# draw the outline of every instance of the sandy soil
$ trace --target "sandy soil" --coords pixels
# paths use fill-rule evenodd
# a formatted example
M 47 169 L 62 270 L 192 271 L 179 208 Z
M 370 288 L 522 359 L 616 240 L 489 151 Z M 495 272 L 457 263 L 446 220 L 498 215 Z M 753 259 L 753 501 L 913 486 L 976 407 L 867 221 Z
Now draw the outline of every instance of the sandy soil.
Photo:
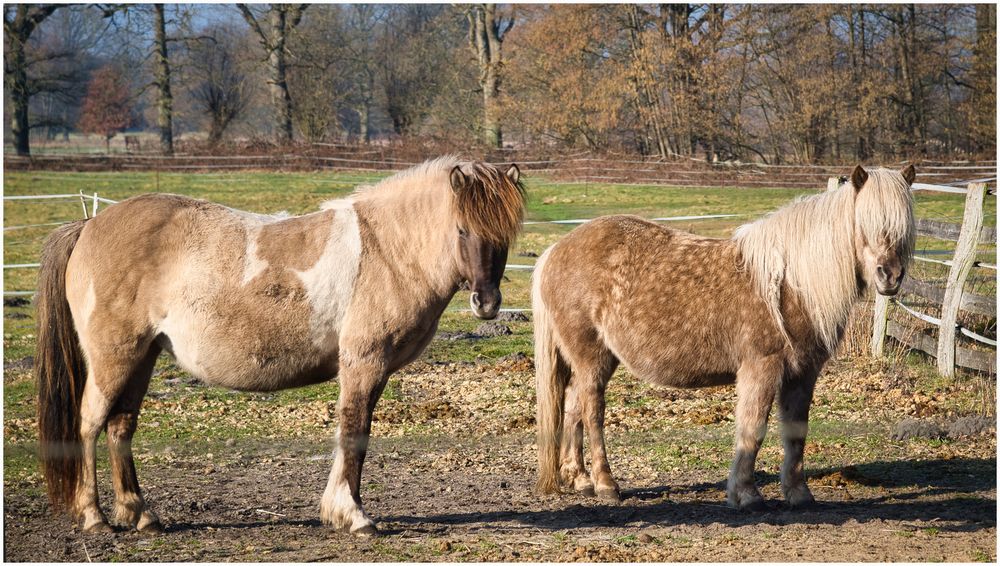
M 533 470 L 531 435 L 508 435 L 497 439 L 397 438 L 376 441 L 366 467 L 364 496 L 368 512 L 376 517 L 383 535 L 365 540 L 329 531 L 318 522 L 318 499 L 331 463 L 324 443 L 294 443 L 236 449 L 232 457 L 213 456 L 211 465 L 178 459 L 176 465 L 142 470 L 147 497 L 168 527 L 164 535 L 149 536 L 123 530 L 112 535 L 83 535 L 64 517 L 52 517 L 43 498 L 20 495 L 14 488 L 5 492 L 5 559 L 11 561 L 228 561 L 519 560 L 569 561 L 939 561 L 996 560 L 995 459 L 880 462 L 837 470 L 810 480 L 820 504 L 812 510 L 787 510 L 780 503 L 776 476 L 762 473 L 759 478 L 772 509 L 752 515 L 725 508 L 722 473 L 657 475 L 641 486 L 624 486 L 624 502 L 613 504 L 576 496 L 538 498 L 531 494 Z M 101 497 L 106 506 L 111 494 L 105 489 Z

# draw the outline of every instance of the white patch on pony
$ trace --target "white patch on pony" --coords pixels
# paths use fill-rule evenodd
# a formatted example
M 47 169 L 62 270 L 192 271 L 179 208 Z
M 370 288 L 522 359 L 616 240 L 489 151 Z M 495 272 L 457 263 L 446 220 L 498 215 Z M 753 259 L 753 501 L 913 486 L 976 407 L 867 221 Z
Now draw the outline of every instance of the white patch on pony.
M 93 280 L 90 280 L 84 299 L 81 312 L 82 326 L 85 328 L 89 327 L 89 321 L 95 310 L 97 305 L 96 292 Z
M 361 252 L 361 236 L 356 212 L 351 201 L 331 201 L 323 205 L 324 210 L 335 210 L 328 239 L 319 260 L 306 271 L 294 271 L 303 284 L 311 307 L 310 331 L 315 346 L 334 343 L 338 340 L 342 323 L 351 301 L 359 268 Z
M 347 527 L 349 531 L 353 532 L 368 525 L 373 525 L 374 523 L 352 496 L 349 485 L 344 478 L 344 460 L 338 449 L 334 456 L 334 463 L 331 469 L 327 484 L 321 499 L 321 519 L 327 524 L 340 528 Z M 335 437 L 340 438 L 340 431 L 339 426 Z
M 199 352 L 203 342 L 200 336 L 200 331 L 204 331 L 204 323 L 197 315 L 195 311 L 189 308 L 181 308 L 174 311 L 161 321 L 157 329 L 157 333 L 167 337 L 170 342 L 161 344 L 175 359 L 178 365 L 193 376 L 203 380 L 207 380 L 207 369 L 199 360 Z
M 259 258 L 257 254 L 258 245 L 257 241 L 260 234 L 262 225 L 258 225 L 249 229 L 247 235 L 247 245 L 244 260 L 244 268 L 242 281 L 242 285 L 246 285 L 266 269 L 268 265 L 268 262 Z
M 81 399 L 80 415 L 81 419 L 81 434 L 88 435 L 104 427 L 110 409 L 111 402 L 100 389 L 91 371 L 86 379 Z
M 320 206 L 320 210 L 334 210 L 353 209 L 354 203 L 353 199 L 348 198 L 346 199 L 335 199 L 322 202 Z M 367 187 L 369 185 L 362 185 L 357 188 L 359 189 Z

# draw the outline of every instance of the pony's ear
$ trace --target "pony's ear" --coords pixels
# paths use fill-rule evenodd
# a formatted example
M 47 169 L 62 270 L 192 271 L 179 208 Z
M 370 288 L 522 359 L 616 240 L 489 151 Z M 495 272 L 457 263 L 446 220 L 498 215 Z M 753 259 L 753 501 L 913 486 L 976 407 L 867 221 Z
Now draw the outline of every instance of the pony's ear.
M 869 175 L 859 163 L 855 168 L 851 176 L 851 181 L 856 191 L 860 190 L 863 186 L 867 180 Z
M 505 174 L 509 179 L 509 180 L 515 184 L 517 184 L 519 180 L 520 174 L 520 170 L 516 164 L 511 164 L 511 166 L 506 170 Z
M 915 179 L 915 170 L 913 165 L 909 164 L 900 172 L 904 179 L 908 185 L 912 185 Z
M 457 193 L 466 187 L 467 183 L 466 177 L 459 166 L 455 166 L 450 173 L 450 181 L 452 189 Z

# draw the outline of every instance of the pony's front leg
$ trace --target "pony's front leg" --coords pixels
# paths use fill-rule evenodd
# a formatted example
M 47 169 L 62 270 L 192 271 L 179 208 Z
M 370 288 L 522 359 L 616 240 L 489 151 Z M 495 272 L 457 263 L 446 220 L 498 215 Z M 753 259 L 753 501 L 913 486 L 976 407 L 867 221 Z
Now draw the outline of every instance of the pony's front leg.
M 339 422 L 334 462 L 321 502 L 321 520 L 339 530 L 357 535 L 370 535 L 377 534 L 375 523 L 363 510 L 360 494 L 360 479 L 369 439 L 373 410 L 387 379 L 383 364 L 352 364 L 341 368 L 341 387 L 338 405 Z
M 784 457 L 780 475 L 783 494 L 788 505 L 793 508 L 813 504 L 815 500 L 806 483 L 803 471 L 803 455 L 808 426 L 808 418 L 818 371 L 811 371 L 802 375 L 790 377 L 783 382 L 779 394 L 779 411 L 782 427 Z
M 782 372 L 782 362 L 777 356 L 744 362 L 737 373 L 736 389 L 737 393 L 735 453 L 727 485 L 727 501 L 730 506 L 742 510 L 759 510 L 765 508 L 764 499 L 755 484 L 754 477 L 756 457 L 765 436 L 768 418 Z

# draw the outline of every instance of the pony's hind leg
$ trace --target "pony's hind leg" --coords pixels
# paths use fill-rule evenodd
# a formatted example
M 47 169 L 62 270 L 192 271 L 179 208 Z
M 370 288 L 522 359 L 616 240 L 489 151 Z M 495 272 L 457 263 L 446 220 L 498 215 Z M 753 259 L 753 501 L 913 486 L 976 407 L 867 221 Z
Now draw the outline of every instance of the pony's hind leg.
M 779 412 L 782 428 L 784 457 L 781 469 L 781 487 L 787 504 L 792 508 L 813 504 L 815 500 L 806 483 L 803 471 L 803 455 L 808 426 L 808 417 L 818 370 L 810 369 L 801 375 L 789 376 L 783 382 L 779 392 Z
M 162 526 L 158 518 L 148 507 L 141 492 L 136 473 L 131 444 L 137 426 L 140 407 L 147 390 L 159 348 L 153 345 L 146 357 L 130 376 L 128 384 L 113 407 L 107 423 L 107 438 L 115 496 L 115 502 L 113 516 L 116 523 L 124 526 L 137 528 L 141 532 L 162 532 Z
M 782 373 L 782 360 L 776 356 L 743 362 L 737 373 L 736 388 L 737 393 L 735 454 L 727 485 L 727 501 L 730 506 L 738 509 L 759 510 L 765 507 L 764 498 L 756 487 L 754 479 L 755 461 L 765 435 L 769 415 Z
M 583 450 L 583 425 L 580 402 L 576 388 L 570 383 L 565 392 L 565 403 L 563 427 L 563 443 L 561 449 L 560 468 L 561 483 L 584 495 L 591 496 L 595 494 L 594 485 L 586 471 Z
M 110 408 L 111 402 L 102 392 L 96 383 L 95 372 L 90 371 L 84 388 L 80 410 L 81 467 L 76 492 L 74 510 L 84 532 L 111 532 L 112 530 L 100 508 L 97 491 L 96 462 L 96 446 L 98 437 L 105 425 Z
M 607 456 L 604 434 L 605 394 L 607 384 L 618 363 L 610 352 L 603 351 L 586 360 L 577 359 L 572 363 L 573 375 L 571 382 L 575 382 L 574 389 L 579 400 L 584 422 L 589 439 L 592 463 L 591 478 L 596 496 L 616 501 L 621 499 L 619 486 L 613 478 Z
M 81 468 L 76 493 L 75 510 L 85 532 L 107 532 L 112 530 L 100 508 L 97 490 L 96 459 L 96 448 L 98 437 L 107 424 L 113 408 L 121 395 L 127 388 L 131 377 L 145 358 L 144 353 L 148 351 L 148 343 L 140 339 L 120 340 L 106 347 L 98 347 L 87 340 L 88 336 L 84 332 L 81 343 L 87 355 L 89 370 L 80 405 L 80 439 L 82 452 Z M 135 348 L 124 349 L 119 346 L 123 343 L 136 344 Z

